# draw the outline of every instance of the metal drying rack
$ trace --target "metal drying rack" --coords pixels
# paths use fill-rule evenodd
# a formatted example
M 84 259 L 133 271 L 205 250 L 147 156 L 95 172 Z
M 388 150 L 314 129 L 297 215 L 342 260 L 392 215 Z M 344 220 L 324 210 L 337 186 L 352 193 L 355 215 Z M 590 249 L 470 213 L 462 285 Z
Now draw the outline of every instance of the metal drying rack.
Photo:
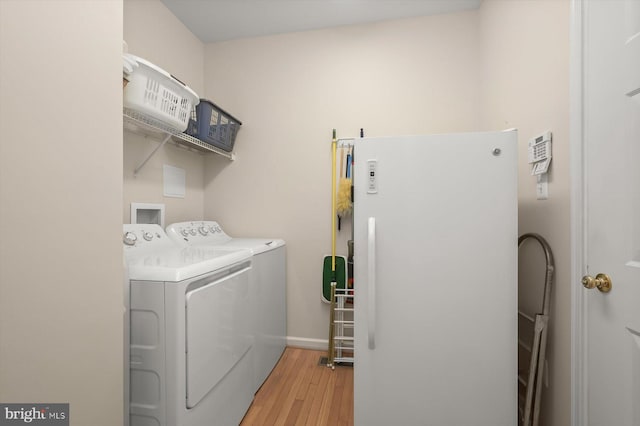
M 331 289 L 331 303 L 330 322 L 331 334 L 330 332 L 329 359 L 333 361 L 330 367 L 334 368 L 334 363 L 354 363 L 354 339 L 353 335 L 354 325 L 354 320 L 353 315 L 354 311 L 353 304 L 354 290 L 349 288 L 339 288 L 332 282 Z

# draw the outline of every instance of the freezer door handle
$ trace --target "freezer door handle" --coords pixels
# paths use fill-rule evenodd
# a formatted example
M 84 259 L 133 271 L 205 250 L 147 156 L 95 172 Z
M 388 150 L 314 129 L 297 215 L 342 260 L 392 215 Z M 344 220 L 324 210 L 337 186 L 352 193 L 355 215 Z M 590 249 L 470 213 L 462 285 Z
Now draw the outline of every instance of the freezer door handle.
M 368 280 L 368 287 L 367 291 L 368 295 L 367 317 L 368 331 L 368 346 L 371 350 L 375 349 L 375 317 L 376 297 L 375 293 L 376 285 L 376 222 L 374 217 L 370 217 L 368 220 L 368 252 L 367 256 Z

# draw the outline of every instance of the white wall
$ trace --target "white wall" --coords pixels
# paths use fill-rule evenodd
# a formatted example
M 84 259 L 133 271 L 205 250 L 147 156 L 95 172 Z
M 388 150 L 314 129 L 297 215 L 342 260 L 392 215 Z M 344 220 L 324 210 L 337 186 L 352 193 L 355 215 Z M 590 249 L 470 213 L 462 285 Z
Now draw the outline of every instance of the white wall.
M 204 155 L 170 143 L 161 148 L 134 177 L 134 171 L 162 141 L 157 137 L 147 137 L 128 131 L 124 131 L 124 198 L 122 215 L 124 223 L 130 223 L 130 202 L 165 203 L 165 223 L 201 219 L 203 214 L 203 203 Z M 129 52 L 150 61 L 178 78 L 194 90 L 201 97 L 204 91 L 204 45 L 158 0 L 124 0 L 124 38 L 128 45 Z M 163 164 L 180 168 L 186 171 L 186 189 L 185 198 L 172 198 L 163 196 Z
M 214 155 L 207 157 L 205 176 L 205 218 L 218 220 L 231 235 L 281 237 L 288 243 L 288 335 L 293 338 L 326 340 L 328 332 L 328 307 L 320 301 L 323 256 L 331 252 L 331 128 L 337 128 L 339 137 L 356 136 L 362 126 L 367 136 L 470 131 L 479 128 L 479 53 L 477 48 L 478 24 L 474 11 L 452 14 L 225 42 L 207 45 L 205 52 L 205 76 L 206 96 L 243 121 L 236 143 L 238 159 L 234 163 Z M 347 231 L 343 231 L 337 253 L 346 254 Z
M 124 39 L 129 46 L 129 52 L 144 58 L 169 72 L 185 83 L 199 94 L 204 92 L 204 44 L 184 26 L 181 21 L 172 14 L 160 0 L 124 0 L 124 20 L 123 27 Z
M 121 67 L 122 3 L 118 1 L 89 2 L 67 1 L 22 1 L 2 0 L 0 4 L 0 278 L 0 402 L 70 402 L 71 425 L 113 426 L 123 422 L 123 271 L 121 242 L 122 170 Z
M 555 256 L 556 272 L 552 293 L 547 355 L 549 386 L 543 389 L 542 424 L 549 426 L 567 426 L 570 422 L 571 285 L 578 285 L 570 282 L 569 129 L 569 32 L 570 10 L 568 0 L 543 0 L 521 1 L 484 0 L 479 11 L 482 59 L 482 124 L 485 129 L 516 127 L 519 131 L 519 233 L 538 232 L 549 242 Z M 519 276 L 521 306 L 528 308 L 530 313 L 540 313 L 542 300 L 534 294 L 541 295 L 545 270 L 539 247 L 535 244 L 523 245 L 520 254 Z M 527 163 L 527 141 L 547 130 L 553 131 L 553 159 L 550 176 L 548 200 L 536 200 L 535 180 Z

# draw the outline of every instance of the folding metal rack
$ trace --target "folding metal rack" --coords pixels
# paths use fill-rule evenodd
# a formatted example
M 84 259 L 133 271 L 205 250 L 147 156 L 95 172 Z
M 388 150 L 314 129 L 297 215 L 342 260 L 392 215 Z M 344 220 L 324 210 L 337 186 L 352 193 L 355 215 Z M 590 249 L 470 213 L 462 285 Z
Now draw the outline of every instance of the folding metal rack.
M 518 247 L 527 239 L 534 239 L 541 245 L 545 256 L 546 271 L 542 303 L 542 312 L 532 317 L 518 309 L 518 316 L 533 325 L 533 340 L 530 346 L 519 338 L 518 345 L 531 353 L 528 371 L 518 372 L 518 380 L 525 388 L 525 394 L 521 407 L 519 400 L 520 426 L 537 426 L 539 422 L 539 417 L 543 376 L 545 361 L 550 302 L 550 296 L 555 266 L 552 251 L 546 240 L 540 235 L 533 233 L 526 233 L 518 238 Z

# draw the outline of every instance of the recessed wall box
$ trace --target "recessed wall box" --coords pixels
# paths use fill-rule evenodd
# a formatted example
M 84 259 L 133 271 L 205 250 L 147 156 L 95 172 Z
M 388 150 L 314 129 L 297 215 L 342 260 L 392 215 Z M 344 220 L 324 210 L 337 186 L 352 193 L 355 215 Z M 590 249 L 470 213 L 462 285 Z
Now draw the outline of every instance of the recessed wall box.
M 132 224 L 157 224 L 164 228 L 164 222 L 165 206 L 164 204 L 144 203 L 131 203 L 131 215 L 130 220 Z

